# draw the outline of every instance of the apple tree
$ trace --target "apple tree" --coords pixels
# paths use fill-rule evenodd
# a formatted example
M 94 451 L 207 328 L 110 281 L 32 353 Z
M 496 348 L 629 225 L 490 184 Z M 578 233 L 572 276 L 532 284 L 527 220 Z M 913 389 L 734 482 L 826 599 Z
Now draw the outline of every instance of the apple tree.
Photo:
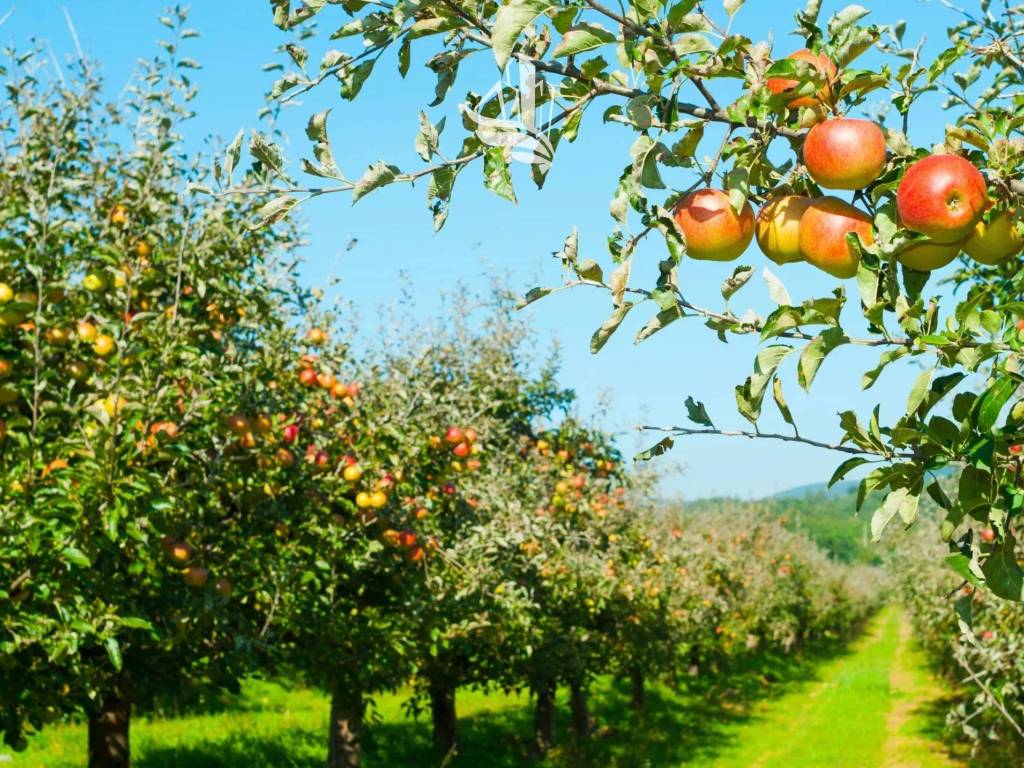
M 1022 579 L 1009 522 L 1024 502 L 1019 486 L 1022 407 L 1016 405 L 1024 312 L 1020 303 L 1019 255 L 1024 243 L 1018 214 L 1024 146 L 1018 109 L 1024 69 L 1019 11 L 983 0 L 976 11 L 949 8 L 949 45 L 933 56 L 886 7 L 875 24 L 867 8 L 850 4 L 825 17 L 820 0 L 811 0 L 795 14 L 797 43 L 780 49 L 733 31 L 743 13 L 743 1 L 641 0 L 614 5 L 592 0 L 510 0 L 506 2 L 271 2 L 276 26 L 303 31 L 270 94 L 275 109 L 317 88 L 339 87 L 342 100 L 355 101 L 372 87 L 374 70 L 391 64 L 404 76 L 416 57 L 437 76 L 428 107 L 460 106 L 462 136 L 446 140 L 445 123 L 421 112 L 416 147 L 425 165 L 405 170 L 383 159 L 356 177 L 347 176 L 329 139 L 327 111 L 310 116 L 308 134 L 315 146 L 302 171 L 317 179 L 305 186 L 289 178 L 281 165 L 266 169 L 259 188 L 283 210 L 308 197 L 348 193 L 354 202 L 388 185 L 426 180 L 427 204 L 438 229 L 446 222 L 457 182 L 474 163 L 482 166 L 484 186 L 514 201 L 512 162 L 528 156 L 534 183 L 541 187 L 563 144 L 583 141 L 588 109 L 637 134 L 620 176 L 608 180 L 613 224 L 605 260 L 580 253 L 575 229 L 558 252 L 565 280 L 529 291 L 526 303 L 567 288 L 605 291 L 612 308 L 590 343 L 597 353 L 629 314 L 647 313 L 638 343 L 680 320 L 705 326 L 721 338 L 754 334 L 762 343 L 750 376 L 736 388 L 737 409 L 750 428 L 722 428 L 696 399 L 687 404 L 688 425 L 668 427 L 647 456 L 666 451 L 681 437 L 723 434 L 803 443 L 844 455 L 833 482 L 856 470 L 862 473 L 860 501 L 879 498 L 871 522 L 876 539 L 894 519 L 911 526 L 926 493 L 947 511 L 940 535 L 997 596 L 1020 601 Z M 838 442 L 799 430 L 785 401 L 780 365 L 792 358 L 800 386 L 809 390 L 825 358 L 857 347 L 878 350 L 878 362 L 861 380 L 869 388 L 886 367 L 900 360 L 922 366 L 894 420 L 848 410 L 840 414 Z M 689 259 L 735 262 L 756 237 L 758 247 L 773 263 L 819 269 L 836 279 L 834 291 L 795 302 L 770 270 L 765 276 L 777 307 L 766 316 L 734 312 L 731 302 L 755 273 L 753 266 L 722 267 L 721 306 L 694 303 L 685 278 Z M 476 82 L 490 61 L 499 73 L 516 66 L 528 92 Z M 767 392 L 792 432 L 765 432 L 758 427 Z M 938 94 L 948 127 L 935 136 L 917 119 Z M 665 243 L 657 270 L 633 268 L 649 251 L 640 247 L 647 239 Z M 317 26 L 327 25 L 337 46 L 311 57 Z M 936 270 L 962 288 L 954 297 L 935 288 Z M 950 493 L 936 479 L 952 466 L 960 481 Z M 978 545 L 975 529 L 983 523 L 997 532 L 996 540 Z M 257 159 L 266 154 L 267 141 L 257 133 L 250 144 Z M 862 310 L 854 321 L 843 310 L 851 294 Z M 637 277 L 654 272 L 650 285 Z
M 237 532 L 237 507 L 220 482 L 234 449 L 223 420 L 238 410 L 250 364 L 266 335 L 281 331 L 297 308 L 291 283 L 270 281 L 269 275 L 286 269 L 293 237 L 287 226 L 249 232 L 246 225 L 263 202 L 257 197 L 237 201 L 205 194 L 214 180 L 198 161 L 186 161 L 178 132 L 195 92 L 188 73 L 197 64 L 179 54 L 180 41 L 192 35 L 181 14 L 164 20 L 173 33 L 162 55 L 144 67 L 124 103 L 105 104 L 92 65 L 82 60 L 58 79 L 38 49 L 11 60 L 0 117 L 3 144 L 0 171 L 0 473 L 0 730 L 14 748 L 24 747 L 25 735 L 68 712 L 87 713 L 90 766 L 127 766 L 131 707 L 199 688 L 231 686 L 250 664 L 254 605 L 235 592 L 246 539 Z

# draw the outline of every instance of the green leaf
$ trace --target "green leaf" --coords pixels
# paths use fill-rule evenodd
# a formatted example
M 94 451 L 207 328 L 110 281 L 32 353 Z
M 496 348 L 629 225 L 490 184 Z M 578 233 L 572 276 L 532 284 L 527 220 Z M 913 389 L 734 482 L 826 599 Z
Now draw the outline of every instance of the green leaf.
M 873 386 L 884 369 L 890 364 L 908 354 L 910 350 L 905 345 L 887 350 L 883 352 L 876 367 L 870 371 L 863 374 L 861 384 L 863 389 L 868 389 Z
M 612 314 L 592 336 L 590 347 L 591 353 L 595 354 L 600 351 L 620 325 L 628 312 L 634 305 L 632 302 L 626 301 L 613 310 Z
M 90 560 L 80 549 L 73 547 L 67 547 L 62 550 L 62 557 L 69 562 L 79 567 L 84 568 L 91 567 L 92 564 Z
M 353 205 L 370 192 L 393 182 L 400 171 L 397 167 L 387 164 L 382 160 L 372 165 L 368 169 L 354 186 L 352 194 Z
M 445 118 L 441 119 L 436 125 L 431 123 L 425 112 L 419 112 L 420 129 L 414 143 L 414 147 L 417 153 L 425 162 L 429 162 L 438 149 L 439 137 L 444 128 Z
M 554 59 L 579 54 L 616 41 L 616 35 L 597 24 L 580 24 L 568 30 L 563 36 L 559 43 L 551 54 Z
M 487 147 L 484 153 L 484 167 L 485 187 L 499 196 L 514 203 L 517 201 L 512 181 L 509 165 L 505 160 L 503 147 Z
M 550 287 L 534 287 L 516 302 L 516 308 L 521 309 L 538 300 L 552 293 L 554 289 Z
M 723 6 L 726 13 L 731 17 L 741 8 L 745 1 L 746 0 L 723 0 Z
M 1024 572 L 1016 560 L 1015 553 L 1015 547 L 1016 541 L 1012 533 L 1008 531 L 1002 541 L 995 545 L 992 552 L 982 565 L 981 569 L 985 577 L 988 588 L 997 596 L 1008 600 L 1021 601 L 1024 596 Z
M 927 393 L 935 368 L 929 368 L 922 372 L 915 380 L 908 395 L 907 406 L 907 414 L 911 415 L 915 413 L 923 402 Z
M 668 309 L 660 311 L 645 324 L 636 335 L 634 343 L 638 344 L 663 329 L 676 320 L 683 316 L 682 311 L 677 307 L 673 307 Z
M 919 496 L 908 488 L 896 488 L 888 494 L 882 504 L 875 512 L 872 517 L 871 524 L 872 541 L 876 542 L 880 541 L 881 535 L 885 528 L 894 517 L 898 514 L 908 526 L 916 518 Z
M 798 381 L 805 390 L 809 391 L 815 377 L 825 357 L 832 351 L 846 342 L 847 338 L 840 328 L 830 328 L 824 331 L 805 347 L 798 364 Z
M 224 163 L 224 168 L 229 184 L 231 179 L 232 173 L 240 158 L 242 144 L 244 137 L 244 128 L 238 132 L 226 151 Z
M 835 471 L 828 482 L 827 487 L 829 489 L 838 482 L 846 477 L 850 471 L 869 462 L 868 458 L 860 457 L 853 457 L 844 461 Z
M 722 295 L 725 300 L 729 299 L 745 285 L 751 278 L 754 273 L 754 269 L 750 266 L 743 265 L 736 267 L 732 275 L 723 282 L 720 289 Z
M 556 5 L 546 0 L 512 0 L 507 4 L 499 7 L 491 31 L 492 47 L 494 56 L 499 69 L 504 69 L 518 38 L 525 28 L 539 16 Z
M 260 208 L 257 213 L 257 220 L 253 226 L 255 228 L 259 228 L 273 224 L 287 216 L 297 203 L 297 199 L 288 193 L 277 197 L 269 201 Z
M 109 637 L 105 639 L 104 644 L 109 658 L 116 671 L 121 671 L 123 665 L 123 661 L 119 643 L 117 639 L 113 637 Z
M 699 425 L 713 427 L 714 426 L 703 403 L 694 400 L 692 396 L 688 396 L 684 402 L 689 420 Z
M 783 394 L 781 379 L 777 376 L 773 380 L 773 398 L 783 418 L 787 423 L 796 428 L 795 422 Z
M 986 390 L 977 403 L 977 423 L 979 431 L 986 432 L 992 430 L 1002 409 L 1019 388 L 1016 380 L 1009 376 L 1004 375 L 997 379 L 993 385 Z
M 674 439 L 670 436 L 666 436 L 651 447 L 639 453 L 634 457 L 634 461 L 647 461 L 655 457 L 662 455 L 674 447 Z

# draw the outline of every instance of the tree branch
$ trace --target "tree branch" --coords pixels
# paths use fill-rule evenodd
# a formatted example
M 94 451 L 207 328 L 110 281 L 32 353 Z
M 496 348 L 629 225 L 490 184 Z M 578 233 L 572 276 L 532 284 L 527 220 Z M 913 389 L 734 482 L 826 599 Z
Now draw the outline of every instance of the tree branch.
M 686 436 L 707 435 L 733 437 L 743 437 L 751 439 L 767 439 L 804 444 L 819 448 L 856 455 L 875 455 L 886 459 L 901 458 L 913 458 L 909 455 L 895 454 L 883 454 L 876 451 L 870 451 L 839 443 L 829 443 L 796 435 L 788 435 L 777 433 L 767 433 L 738 430 L 721 430 L 713 428 L 699 429 L 675 426 L 669 427 L 662 427 L 647 425 L 639 425 L 637 430 L 665 433 L 675 436 Z

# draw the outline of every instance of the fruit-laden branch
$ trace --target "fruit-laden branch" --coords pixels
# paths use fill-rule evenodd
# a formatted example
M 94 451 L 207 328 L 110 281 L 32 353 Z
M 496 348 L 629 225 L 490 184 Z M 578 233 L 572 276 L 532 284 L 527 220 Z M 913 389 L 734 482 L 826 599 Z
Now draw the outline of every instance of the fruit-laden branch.
M 721 430 L 713 428 L 704 428 L 700 429 L 676 426 L 666 427 L 661 427 L 649 425 L 639 425 L 637 430 L 663 433 L 673 436 L 688 436 L 707 435 L 733 437 L 743 437 L 751 439 L 766 439 L 805 444 L 819 448 L 856 455 L 870 455 L 879 456 L 887 460 L 900 458 L 907 459 L 915 458 L 913 454 L 888 453 L 872 451 L 844 444 L 826 442 L 803 437 L 798 435 L 788 435 L 777 433 L 766 433 L 741 430 Z

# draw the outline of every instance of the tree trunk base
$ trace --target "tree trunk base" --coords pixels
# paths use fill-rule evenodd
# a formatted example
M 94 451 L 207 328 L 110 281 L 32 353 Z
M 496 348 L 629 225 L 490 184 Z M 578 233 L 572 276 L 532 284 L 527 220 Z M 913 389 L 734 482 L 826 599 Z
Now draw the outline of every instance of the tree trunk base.
M 347 686 L 337 685 L 332 692 L 329 729 L 327 768 L 359 768 L 365 702 L 359 690 Z
M 592 724 L 589 708 L 587 691 L 582 683 L 573 683 L 570 687 L 570 704 L 572 716 L 572 725 L 575 738 L 579 741 L 583 741 L 589 737 Z
M 555 713 L 555 694 L 556 686 L 552 684 L 543 684 L 535 688 L 536 700 L 534 722 L 534 749 L 538 756 L 544 755 L 553 744 Z
M 435 748 L 440 754 L 447 755 L 457 751 L 459 739 L 456 709 L 456 694 L 455 687 L 446 683 L 431 683 L 430 688 L 431 707 L 433 726 L 433 737 Z
M 90 716 L 88 723 L 88 768 L 129 768 L 130 760 L 130 718 L 131 704 L 123 694 L 119 690 L 104 698 L 101 703 L 100 710 Z
M 637 671 L 631 672 L 631 704 L 634 710 L 639 711 L 643 709 L 645 704 L 645 680 L 643 674 Z

